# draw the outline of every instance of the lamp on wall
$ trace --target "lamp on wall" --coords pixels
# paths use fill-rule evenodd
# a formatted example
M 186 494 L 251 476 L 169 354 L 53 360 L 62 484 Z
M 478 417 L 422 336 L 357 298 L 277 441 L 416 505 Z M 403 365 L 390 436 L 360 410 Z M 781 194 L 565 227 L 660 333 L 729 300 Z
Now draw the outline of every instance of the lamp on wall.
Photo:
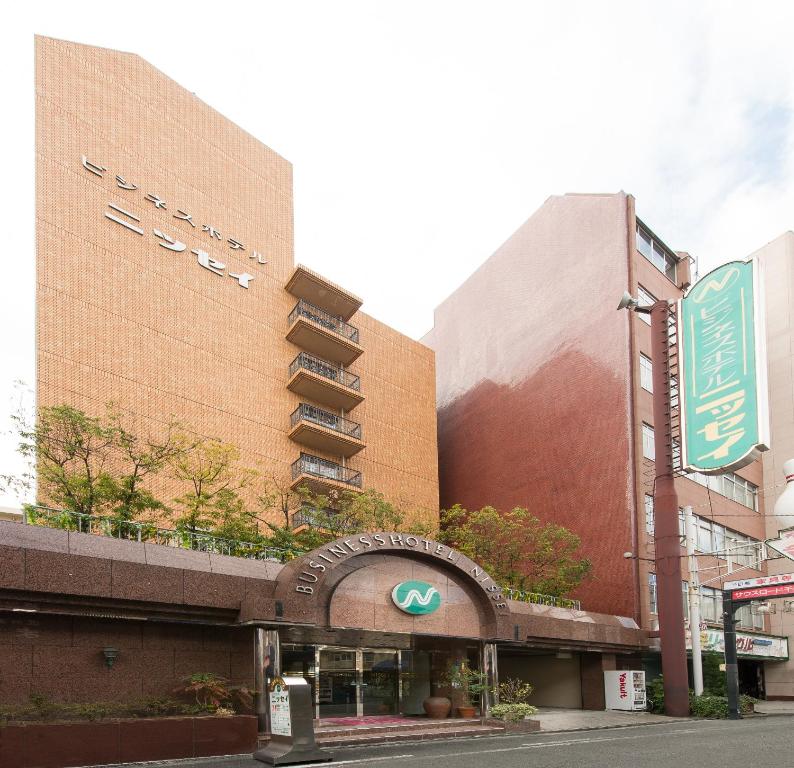
M 119 653 L 118 649 L 111 647 L 105 647 L 103 650 L 103 654 L 106 666 L 110 669 L 112 668 Z

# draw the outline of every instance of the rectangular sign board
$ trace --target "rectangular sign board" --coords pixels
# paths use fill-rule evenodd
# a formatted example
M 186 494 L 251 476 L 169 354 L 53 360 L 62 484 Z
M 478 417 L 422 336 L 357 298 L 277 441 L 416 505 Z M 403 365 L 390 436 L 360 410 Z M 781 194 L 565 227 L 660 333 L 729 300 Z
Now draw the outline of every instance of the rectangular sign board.
M 714 270 L 695 284 L 678 303 L 678 343 L 679 347 L 682 453 L 681 460 L 683 471 L 717 474 L 745 466 L 769 446 L 769 423 L 767 398 L 765 336 L 762 288 L 757 260 L 729 262 Z
M 758 587 L 736 590 L 731 593 L 731 598 L 736 601 L 743 600 L 765 600 L 771 598 L 794 596 L 794 584 L 779 584 L 762 587 Z
M 787 573 L 754 578 L 724 582 L 723 586 L 723 590 L 728 591 L 758 587 L 773 586 L 783 584 L 790 584 L 794 585 L 794 573 Z

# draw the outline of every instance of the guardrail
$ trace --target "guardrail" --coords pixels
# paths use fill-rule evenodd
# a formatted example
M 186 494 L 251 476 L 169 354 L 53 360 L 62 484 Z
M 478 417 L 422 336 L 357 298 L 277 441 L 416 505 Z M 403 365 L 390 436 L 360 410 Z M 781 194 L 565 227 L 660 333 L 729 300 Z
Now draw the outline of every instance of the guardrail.
M 319 375 L 325 378 L 354 390 L 360 391 L 360 378 L 346 371 L 335 364 L 305 352 L 300 352 L 289 366 L 289 374 L 290 378 L 301 368 Z
M 359 340 L 359 330 L 337 317 L 301 298 L 290 313 L 288 319 L 288 326 L 292 325 L 298 317 L 303 317 L 347 339 L 352 342 L 357 344 Z

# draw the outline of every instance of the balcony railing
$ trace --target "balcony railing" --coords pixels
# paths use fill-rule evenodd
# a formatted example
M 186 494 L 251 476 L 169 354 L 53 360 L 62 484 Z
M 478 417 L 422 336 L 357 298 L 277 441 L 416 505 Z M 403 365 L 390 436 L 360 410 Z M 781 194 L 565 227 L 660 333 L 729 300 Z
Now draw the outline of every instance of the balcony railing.
M 222 538 L 206 533 L 160 528 L 151 523 L 120 519 L 108 516 L 97 516 L 39 506 L 27 506 L 24 511 L 23 523 L 119 539 L 188 549 L 207 553 L 242 557 L 250 559 L 284 562 L 297 555 L 293 552 L 251 542 Z
M 303 420 L 331 429 L 341 434 L 360 440 L 362 439 L 361 425 L 333 413 L 309 404 L 301 403 L 291 415 L 291 426 L 294 427 Z
M 320 510 L 314 507 L 304 506 L 294 512 L 292 518 L 292 527 L 296 528 L 304 526 L 313 527 L 317 527 L 320 522 L 335 514 L 333 510 L 327 509 Z
M 340 384 L 356 391 L 360 391 L 360 380 L 358 376 L 354 375 L 332 363 L 305 352 L 301 352 L 292 362 L 289 367 L 289 376 L 290 378 L 301 368 L 317 374 L 329 380 Z
M 188 549 L 196 551 L 240 557 L 251 559 L 284 562 L 308 553 L 299 549 L 290 550 L 249 542 L 223 538 L 204 533 L 159 528 L 153 524 L 131 520 L 124 521 L 108 516 L 96 516 L 65 510 L 61 510 L 40 506 L 25 506 L 22 523 L 120 539 Z M 579 601 L 505 587 L 502 592 L 509 599 L 535 604 L 578 610 L 582 609 Z M 293 527 L 314 524 L 318 512 L 316 508 L 306 506 L 295 511 L 292 520 Z M 295 478 L 295 467 L 303 459 L 318 461 L 343 469 L 330 462 L 303 454 L 293 465 L 293 474 Z M 323 510 L 326 514 L 331 510 Z
M 336 463 L 309 454 L 301 453 L 300 457 L 292 464 L 292 477 L 294 481 L 303 474 L 322 479 L 340 482 L 358 488 L 362 488 L 362 477 L 361 473 L 342 466 Z
M 357 344 L 359 340 L 359 332 L 357 328 L 306 301 L 301 298 L 297 303 L 291 312 L 288 319 L 288 326 L 291 326 L 299 317 L 303 317 Z

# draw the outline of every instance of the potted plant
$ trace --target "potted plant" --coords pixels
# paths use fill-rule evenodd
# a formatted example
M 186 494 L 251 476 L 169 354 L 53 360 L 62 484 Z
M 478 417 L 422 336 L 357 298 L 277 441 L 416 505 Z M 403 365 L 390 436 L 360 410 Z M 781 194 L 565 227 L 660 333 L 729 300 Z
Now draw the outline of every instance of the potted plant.
M 476 712 L 476 705 L 472 702 L 478 700 L 481 694 L 487 689 L 486 678 L 485 674 L 477 670 L 472 669 L 465 660 L 464 661 L 454 662 L 448 667 L 445 680 L 450 686 L 460 694 L 461 703 L 458 707 L 458 715 L 463 718 L 473 718 Z
M 490 716 L 504 724 L 505 731 L 534 731 L 540 729 L 540 721 L 530 719 L 532 715 L 537 713 L 537 708 L 529 704 L 528 701 L 533 689 L 531 685 L 517 679 L 508 679 L 499 685 L 495 693 L 498 693 L 499 703 L 491 707 Z

